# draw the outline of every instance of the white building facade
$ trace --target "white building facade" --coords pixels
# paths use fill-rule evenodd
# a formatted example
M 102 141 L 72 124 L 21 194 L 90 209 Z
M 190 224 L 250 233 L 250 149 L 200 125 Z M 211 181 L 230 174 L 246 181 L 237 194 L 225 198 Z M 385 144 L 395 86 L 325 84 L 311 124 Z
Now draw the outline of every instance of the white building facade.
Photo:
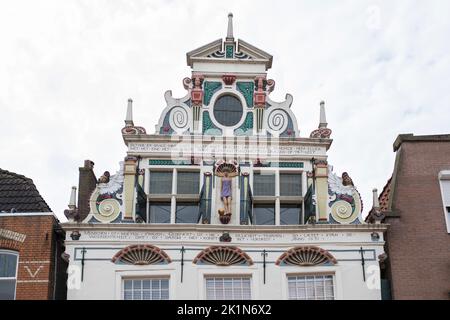
M 184 97 L 174 98 L 170 90 L 165 93 L 166 104 L 154 133 L 150 134 L 142 127 L 135 126 L 132 116 L 132 100 L 128 104 L 123 137 L 128 150 L 118 172 L 111 176 L 106 172 L 99 180 L 90 197 L 89 215 L 80 221 L 68 213 L 69 222 L 62 225 L 66 231 L 66 252 L 70 257 L 68 299 L 381 299 L 379 280 L 379 259 L 384 256 L 383 224 L 367 224 L 361 219 L 362 203 L 359 194 L 348 174 L 336 175 L 327 161 L 327 152 L 332 143 L 330 130 L 327 126 L 324 103 L 319 104 L 321 113 L 319 127 L 306 137 L 301 137 L 296 117 L 291 109 L 293 98 L 288 94 L 283 102 L 272 101 L 270 97 L 276 82 L 266 77 L 272 65 L 272 56 L 242 40 L 235 40 L 230 14 L 226 40 L 220 39 L 187 53 L 187 62 L 193 73 L 182 81 L 187 92 Z M 76 211 L 73 192 L 70 208 Z

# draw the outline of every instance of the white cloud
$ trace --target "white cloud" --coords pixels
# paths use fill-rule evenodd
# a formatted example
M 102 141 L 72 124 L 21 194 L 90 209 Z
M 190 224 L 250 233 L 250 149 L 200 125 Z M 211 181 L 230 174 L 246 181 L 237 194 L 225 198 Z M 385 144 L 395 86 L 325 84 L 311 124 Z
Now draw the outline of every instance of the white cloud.
M 126 150 L 120 134 L 128 97 L 134 98 L 134 122 L 152 132 L 164 105 L 163 93 L 170 88 L 177 97 L 185 93 L 180 81 L 191 72 L 184 61 L 186 52 L 225 35 L 227 12 L 234 12 L 235 35 L 275 55 L 270 75 L 277 83 L 272 99 L 283 100 L 286 91 L 294 95 L 293 109 L 297 116 L 302 136 L 307 136 L 318 124 L 318 102 L 323 99 L 327 102 L 327 119 L 332 130 L 334 141 L 329 153 L 329 160 L 337 172 L 348 171 L 361 192 L 367 209 L 370 205 L 372 187 L 382 188 L 392 171 L 394 158 L 392 144 L 398 133 L 434 134 L 448 132 L 450 91 L 449 22 L 450 2 L 445 1 L 262 1 L 13 1 L 0 3 L 0 167 L 32 178 L 43 196 L 58 216 L 62 218 L 69 198 L 70 187 L 78 182 L 78 168 L 86 158 L 95 161 L 97 175 L 106 170 L 115 171 Z

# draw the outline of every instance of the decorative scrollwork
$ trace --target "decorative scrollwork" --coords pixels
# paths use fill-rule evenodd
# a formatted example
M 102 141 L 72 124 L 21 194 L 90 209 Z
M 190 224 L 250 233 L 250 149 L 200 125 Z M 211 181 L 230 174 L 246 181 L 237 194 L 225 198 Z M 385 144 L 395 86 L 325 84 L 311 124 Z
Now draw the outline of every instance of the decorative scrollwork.
M 179 134 L 181 134 L 187 130 L 189 126 L 189 110 L 181 106 L 174 106 L 170 112 L 169 121 L 171 128 Z
M 233 160 L 226 162 L 222 160 L 219 160 L 215 165 L 215 175 L 220 177 L 224 176 L 224 171 L 228 172 L 229 176 L 232 177 L 239 175 L 239 166 L 237 162 Z
M 325 264 L 336 264 L 337 260 L 327 251 L 318 247 L 312 246 L 303 246 L 299 247 L 296 247 L 289 250 L 282 254 L 276 261 L 276 265 L 283 265 L 281 264 L 300 266 L 315 266 Z
M 183 80 L 183 87 L 187 90 L 191 89 L 192 87 L 192 79 L 188 77 L 185 77 Z
M 146 265 L 164 263 L 170 263 L 171 261 L 170 257 L 162 250 L 156 246 L 150 245 L 144 244 L 146 245 L 132 245 L 125 248 L 121 250 L 115 254 L 111 261 L 114 263 L 120 263 L 138 265 Z
M 310 137 L 311 138 L 319 138 L 326 139 L 330 138 L 332 131 L 331 129 L 327 128 L 319 128 L 311 132 Z
M 116 216 L 120 211 L 120 205 L 117 200 L 113 199 L 106 199 L 101 201 L 98 205 L 98 213 L 102 216 L 106 218 L 110 218 Z
M 350 203 L 346 201 L 341 200 L 334 202 L 331 208 L 331 212 L 332 216 L 336 216 L 342 219 L 347 219 L 352 215 L 353 211 L 353 209 Z
M 271 131 L 273 132 L 271 133 L 281 133 L 285 131 L 288 125 L 289 120 L 288 115 L 284 110 L 277 108 L 278 109 L 270 110 L 268 111 L 267 122 L 267 129 Z
M 211 264 L 219 266 L 229 266 L 239 264 L 243 264 L 252 265 L 253 263 L 252 259 L 242 250 L 236 247 L 228 246 L 213 246 L 201 251 L 193 261 L 194 264 L 203 263 L 207 264 Z
M 363 209 L 363 204 L 359 193 L 353 184 L 352 180 L 346 172 L 342 173 L 342 178 L 337 176 L 332 170 L 329 170 L 328 179 L 329 207 L 330 216 L 335 222 L 343 224 L 348 224 L 357 222 Z
M 266 89 L 269 93 L 273 91 L 275 87 L 275 81 L 273 79 L 269 79 L 268 78 L 267 83 Z
M 123 128 L 122 129 L 121 131 L 123 135 L 133 135 L 146 134 L 146 132 L 145 128 L 138 126 L 127 126 Z

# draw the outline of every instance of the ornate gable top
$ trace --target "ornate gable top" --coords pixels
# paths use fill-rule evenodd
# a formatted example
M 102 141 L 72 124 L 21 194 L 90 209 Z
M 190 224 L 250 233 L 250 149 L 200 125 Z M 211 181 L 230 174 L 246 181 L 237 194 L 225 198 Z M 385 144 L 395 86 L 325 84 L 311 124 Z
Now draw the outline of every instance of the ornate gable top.
M 198 48 L 187 53 L 187 64 L 191 67 L 193 67 L 195 62 L 229 62 L 238 60 L 244 63 L 257 63 L 264 64 L 267 71 L 270 67 L 271 69 L 273 57 L 268 53 L 248 43 L 241 39 L 235 40 L 233 34 L 233 29 L 232 20 L 233 16 L 231 12 L 228 16 L 228 25 L 227 36 L 225 40 L 219 39 Z

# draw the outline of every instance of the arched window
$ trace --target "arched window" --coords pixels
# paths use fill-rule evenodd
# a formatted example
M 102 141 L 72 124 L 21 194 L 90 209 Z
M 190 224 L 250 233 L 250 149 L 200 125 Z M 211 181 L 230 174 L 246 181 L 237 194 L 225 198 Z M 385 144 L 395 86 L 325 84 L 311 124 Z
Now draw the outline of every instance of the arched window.
M 4 250 L 0 250 L 0 300 L 15 300 L 16 285 L 17 277 L 18 254 L 13 251 Z
M 236 125 L 241 120 L 243 113 L 243 107 L 241 101 L 236 97 L 230 94 L 221 96 L 217 99 L 214 105 L 214 111 L 213 111 L 215 119 L 222 125 L 231 127 Z

